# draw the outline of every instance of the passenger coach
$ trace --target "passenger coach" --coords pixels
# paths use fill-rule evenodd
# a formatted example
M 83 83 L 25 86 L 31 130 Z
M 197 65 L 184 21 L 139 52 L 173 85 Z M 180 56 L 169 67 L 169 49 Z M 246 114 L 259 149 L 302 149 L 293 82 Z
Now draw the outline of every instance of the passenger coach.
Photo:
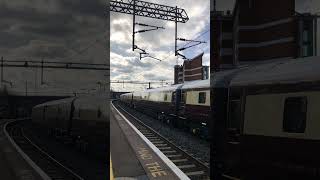
M 53 136 L 66 143 L 73 144 L 82 151 L 86 152 L 99 157 L 107 157 L 104 152 L 108 152 L 109 124 L 109 112 L 107 108 L 108 100 L 103 97 L 77 97 L 75 98 L 68 98 L 60 100 L 52 101 L 35 106 L 32 111 L 32 122 L 35 128 L 41 133 Z
M 319 154 L 320 150 L 320 120 L 320 114 L 319 110 L 320 100 L 320 61 L 319 57 L 311 57 L 309 58 L 297 59 L 254 66 L 238 72 L 229 80 L 229 85 L 221 95 L 228 98 L 227 105 L 223 109 L 222 101 L 218 102 L 222 98 L 213 92 L 213 100 L 215 101 L 213 111 L 214 120 L 213 133 L 216 137 L 211 150 L 213 155 L 213 166 L 216 171 L 215 175 L 219 174 L 225 177 L 232 177 L 244 179 L 320 179 L 320 158 Z

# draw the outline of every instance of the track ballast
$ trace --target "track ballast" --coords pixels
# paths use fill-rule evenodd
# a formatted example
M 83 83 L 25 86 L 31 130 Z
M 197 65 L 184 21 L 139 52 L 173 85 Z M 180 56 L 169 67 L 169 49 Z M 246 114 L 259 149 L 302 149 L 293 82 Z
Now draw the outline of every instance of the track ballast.
M 182 171 L 191 179 L 210 179 L 210 168 L 204 163 L 200 161 L 196 158 L 182 149 L 172 141 L 171 141 L 166 138 L 149 126 L 129 112 L 124 108 L 117 102 L 114 104 L 117 109 L 126 116 L 135 127 L 151 142 L 167 157 Z

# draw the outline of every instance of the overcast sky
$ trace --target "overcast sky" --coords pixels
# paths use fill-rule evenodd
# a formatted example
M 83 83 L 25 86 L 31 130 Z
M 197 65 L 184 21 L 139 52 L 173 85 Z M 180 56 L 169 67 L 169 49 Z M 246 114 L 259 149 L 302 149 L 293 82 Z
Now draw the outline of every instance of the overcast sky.
M 6 60 L 21 60 L 25 59 L 32 60 L 40 60 L 43 58 L 47 61 L 67 61 L 78 62 L 101 63 L 108 63 L 107 32 L 109 28 L 108 20 L 106 16 L 106 0 L 0 0 L 0 56 L 4 56 Z M 108 72 L 83 70 L 60 70 L 46 69 L 44 78 L 47 85 L 40 85 L 40 69 L 9 68 L 5 68 L 4 79 L 13 83 L 13 90 L 25 91 L 25 81 L 28 81 L 29 91 L 37 91 L 53 89 L 57 88 L 67 90 L 91 89 L 97 87 L 96 82 L 106 80 Z
M 140 62 L 138 50 L 134 52 L 132 50 L 132 15 L 111 12 L 110 15 L 110 39 L 111 53 L 110 51 L 111 69 L 111 80 L 127 80 L 152 81 L 167 80 L 173 82 L 173 67 L 176 63 L 177 57 L 174 56 L 174 22 L 164 21 L 137 16 L 136 21 L 137 22 L 153 25 L 162 26 L 166 29 L 148 32 L 136 35 L 136 45 L 146 50 L 153 56 L 164 60 L 161 62 L 148 58 L 143 58 Z M 178 23 L 178 37 L 189 39 L 193 39 L 200 35 L 196 40 L 206 41 L 207 43 L 185 50 L 184 53 L 189 59 L 203 52 L 204 53 L 203 60 L 203 65 L 209 65 L 210 49 L 210 0 L 174 0 L 170 1 L 164 0 L 148 0 L 151 2 L 173 6 L 185 9 L 190 19 L 187 23 Z M 147 86 L 135 85 L 112 84 L 112 89 L 119 91 L 124 91 L 141 90 Z M 183 63 L 183 59 L 179 59 L 179 64 Z M 155 83 L 153 87 L 159 86 L 160 85 Z M 179 43 L 180 47 L 186 43 Z
M 138 80 L 142 81 L 165 80 L 173 80 L 173 67 L 177 60 L 174 54 L 174 23 L 159 20 L 137 17 L 137 22 L 166 27 L 165 30 L 147 32 L 136 36 L 136 43 L 139 47 L 146 48 L 151 55 L 164 60 L 162 63 L 155 60 L 146 58 L 141 61 L 138 60 L 138 52 L 131 52 L 132 15 L 110 12 L 110 28 L 106 14 L 107 0 L 0 0 L 0 55 L 9 60 L 21 60 L 25 59 L 53 61 L 66 61 L 100 63 L 109 63 L 108 48 L 108 34 L 110 29 L 111 47 L 111 80 Z M 99 88 L 96 82 L 107 80 L 109 72 L 82 70 L 63 70 L 45 69 L 44 78 L 46 85 L 40 85 L 40 69 L 5 68 L 4 79 L 13 83 L 12 89 L 19 91 L 25 91 L 25 82 L 28 81 L 28 91 L 35 91 L 55 89 L 74 90 Z M 174 0 L 170 1 L 164 0 L 149 1 L 184 8 L 190 19 L 186 24 L 179 23 L 178 36 L 182 38 L 192 39 L 207 31 L 208 31 L 196 40 L 204 40 L 208 43 L 186 50 L 185 55 L 190 58 L 204 52 L 203 63 L 209 65 L 210 47 L 209 36 L 209 29 L 210 9 L 209 0 Z M 320 11 L 320 0 L 296 0 L 296 10 L 300 12 L 310 12 L 314 13 Z M 232 10 L 235 0 L 217 0 L 217 10 Z M 112 87 L 117 90 L 134 90 L 132 86 L 119 84 Z M 183 60 L 179 59 L 179 65 Z

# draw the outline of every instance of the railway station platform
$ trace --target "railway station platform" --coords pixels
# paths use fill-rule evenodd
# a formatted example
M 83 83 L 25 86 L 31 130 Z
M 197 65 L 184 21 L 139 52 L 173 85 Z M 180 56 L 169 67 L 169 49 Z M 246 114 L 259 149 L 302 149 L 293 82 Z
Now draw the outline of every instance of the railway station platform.
M 7 137 L 5 132 L 4 129 L 5 124 L 11 120 L 0 119 L 0 175 L 0 179 L 9 180 L 19 180 L 23 179 L 34 180 L 38 180 L 42 179 L 38 173 L 36 171 L 23 157 L 17 150 Z
M 169 160 L 162 157 L 160 150 L 155 149 L 141 136 L 144 136 L 136 131 L 138 131 L 128 120 L 123 114 L 112 105 L 111 104 L 110 127 L 110 148 L 113 171 L 114 180 L 131 179 L 145 180 L 150 179 L 164 179 L 169 180 L 182 179 L 180 178 L 186 175 L 178 173 L 175 168 L 170 164 Z

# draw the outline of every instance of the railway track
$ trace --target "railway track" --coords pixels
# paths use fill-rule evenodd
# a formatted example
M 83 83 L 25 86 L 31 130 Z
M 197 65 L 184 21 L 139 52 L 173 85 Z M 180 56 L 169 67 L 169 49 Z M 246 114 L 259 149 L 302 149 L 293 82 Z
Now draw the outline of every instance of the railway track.
M 115 107 L 122 112 L 139 131 L 151 142 L 168 158 L 182 171 L 192 180 L 205 179 L 210 179 L 210 168 L 204 163 L 195 158 L 190 154 L 189 154 L 176 145 L 171 141 L 170 141 L 161 135 L 153 129 L 147 125 L 130 113 L 123 108 L 118 103 L 114 103 Z
M 18 151 L 28 162 L 40 175 L 43 179 L 58 180 L 83 180 L 83 178 L 78 175 L 68 168 L 64 166 L 47 153 L 34 143 L 25 135 L 23 127 L 21 125 L 24 121 L 13 121 L 15 122 L 10 122 L 5 125 L 5 131 L 14 145 Z

